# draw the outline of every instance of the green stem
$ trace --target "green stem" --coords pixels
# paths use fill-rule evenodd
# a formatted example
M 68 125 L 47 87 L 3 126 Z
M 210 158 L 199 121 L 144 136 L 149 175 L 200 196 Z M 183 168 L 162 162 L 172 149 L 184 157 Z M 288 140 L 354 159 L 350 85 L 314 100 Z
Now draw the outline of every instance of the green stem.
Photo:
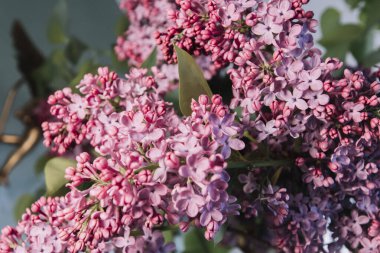
M 251 167 L 274 167 L 285 166 L 289 166 L 293 164 L 293 162 L 289 160 L 255 160 L 257 161 L 238 162 L 232 162 L 228 163 L 228 166 L 229 168 L 240 169 Z

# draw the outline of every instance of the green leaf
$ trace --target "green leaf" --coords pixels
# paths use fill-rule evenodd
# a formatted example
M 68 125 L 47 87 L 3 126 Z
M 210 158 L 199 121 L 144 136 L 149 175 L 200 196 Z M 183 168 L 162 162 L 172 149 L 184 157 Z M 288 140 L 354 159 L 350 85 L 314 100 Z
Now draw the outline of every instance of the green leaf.
M 363 63 L 365 67 L 372 67 L 376 64 L 380 63 L 380 48 L 372 52 L 367 55 L 366 55 L 364 63 Z
M 218 231 L 213 240 L 214 244 L 215 247 L 217 245 L 223 240 L 224 236 L 224 235 L 227 229 L 227 226 L 226 225 L 222 225 L 221 229 Z
M 329 8 L 325 10 L 321 17 L 321 21 L 320 21 L 322 32 L 324 37 L 327 36 L 334 35 L 334 34 L 336 31 L 336 27 L 339 26 L 340 22 L 340 12 L 333 8 Z
M 361 1 L 362 0 L 346 0 L 346 2 L 350 7 L 352 9 L 357 8 L 359 5 Z
M 59 0 L 57 4 L 52 11 L 52 14 L 49 21 L 48 26 L 47 34 L 50 42 L 56 44 L 61 44 L 65 43 L 69 40 L 68 39 L 66 35 L 67 19 L 67 4 L 65 0 Z
M 31 204 L 35 202 L 35 200 L 36 200 L 34 196 L 30 194 L 22 194 L 17 200 L 13 210 L 14 212 L 14 217 L 16 221 L 20 220 L 22 216 L 25 212 L 27 208 L 31 206 Z
M 281 175 L 282 171 L 283 168 L 281 167 L 279 168 L 278 168 L 272 177 L 271 180 L 272 185 L 276 185 Z
M 128 60 L 121 61 L 118 59 L 116 54 L 114 50 L 112 49 L 110 52 L 110 57 L 112 61 L 112 69 L 116 70 L 118 72 L 125 73 L 129 72 L 130 67 L 128 63 Z
M 128 28 L 130 23 L 129 20 L 126 15 L 122 15 L 118 20 L 116 25 L 115 32 L 117 36 L 119 36 L 123 35 Z
M 162 232 L 162 233 L 164 237 L 165 242 L 168 243 L 173 242 L 174 237 L 173 232 L 172 230 L 166 230 Z
M 208 84 L 203 75 L 201 68 L 197 64 L 193 58 L 185 51 L 174 45 L 178 61 L 179 79 L 180 84 L 179 87 L 179 98 L 180 108 L 183 115 L 188 116 L 192 114 L 191 105 L 192 99 L 197 100 L 199 96 L 203 94 L 212 97 L 212 92 Z
M 215 244 L 211 241 L 207 241 L 204 237 L 203 232 L 198 229 L 194 228 L 185 234 L 184 243 L 185 249 L 184 253 L 201 253 L 199 252 L 206 253 L 225 253 L 229 252 L 229 248 L 224 248 L 219 245 L 213 245 Z
M 55 196 L 60 194 L 65 189 L 65 185 L 68 181 L 65 178 L 65 172 L 66 168 L 71 167 L 76 165 L 76 162 L 73 160 L 61 157 L 56 157 L 54 158 L 49 160 L 46 165 L 45 170 L 45 179 L 47 195 L 51 196 Z
M 340 19 L 340 14 L 336 9 L 330 8 L 325 11 L 322 16 L 321 21 L 321 25 L 323 37 L 319 42 L 326 48 L 326 56 L 336 57 L 340 58 L 344 60 L 352 45 L 362 38 L 364 34 L 364 29 L 360 25 L 352 24 L 341 24 Z M 362 51 L 365 47 L 355 50 L 354 54 L 360 62 Z
M 75 37 L 72 37 L 69 42 L 65 49 L 65 54 L 72 64 L 77 64 L 84 51 L 87 49 L 87 45 L 82 42 L 82 41 Z
M 367 29 L 373 26 L 378 26 L 380 22 L 380 15 L 379 11 L 380 7 L 380 1 L 378 0 L 366 0 L 365 3 L 364 7 L 362 10 L 361 14 L 361 18 L 364 23 L 364 24 Z
M 177 113 L 177 114 L 181 115 L 179 104 L 179 90 L 177 89 L 174 90 L 169 92 L 165 94 L 165 101 L 170 102 L 172 103 L 174 108 Z
M 142 63 L 141 68 L 145 68 L 149 70 L 149 72 L 151 68 L 156 65 L 157 59 L 157 48 L 155 47 L 152 51 L 151 53 L 146 60 Z
M 71 88 L 75 89 L 75 88 L 79 83 L 81 81 L 85 74 L 90 73 L 96 73 L 97 69 L 99 66 L 100 65 L 96 64 L 91 60 L 86 60 L 88 61 L 83 62 L 80 66 L 76 76 L 70 82 L 70 84 Z
M 44 171 L 44 167 L 45 168 L 47 163 L 52 157 L 48 155 L 44 155 L 40 157 L 39 157 L 36 162 L 35 165 L 35 172 L 37 175 L 42 173 Z
M 50 92 L 48 88 L 48 82 L 44 82 L 44 80 L 37 80 L 34 76 L 34 72 L 39 68 L 45 63 L 45 58 L 40 49 L 35 46 L 29 35 L 23 26 L 20 21 L 15 21 L 12 26 L 12 35 L 13 43 L 16 53 L 17 65 L 19 70 L 26 82 L 29 87 L 32 94 L 34 98 L 43 98 L 47 97 Z

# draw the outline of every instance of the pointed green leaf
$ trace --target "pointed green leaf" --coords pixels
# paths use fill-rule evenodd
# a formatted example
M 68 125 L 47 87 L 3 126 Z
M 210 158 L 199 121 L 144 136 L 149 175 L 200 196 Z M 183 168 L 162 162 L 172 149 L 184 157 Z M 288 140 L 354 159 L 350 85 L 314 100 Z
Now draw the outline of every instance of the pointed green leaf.
M 124 15 L 122 15 L 118 20 L 115 28 L 115 32 L 117 36 L 119 36 L 123 35 L 128 28 L 130 23 L 128 17 Z
M 323 33 L 323 37 L 334 35 L 335 31 L 336 33 L 336 29 L 340 24 L 340 16 L 341 18 L 340 12 L 333 8 L 329 8 L 325 10 L 321 17 L 321 21 L 320 21 L 322 33 Z
M 71 37 L 69 42 L 65 49 L 65 54 L 72 64 L 77 64 L 84 51 L 87 49 L 87 45 L 82 42 L 82 41 L 75 37 Z
M 45 168 L 45 178 L 47 195 L 51 196 L 55 196 L 60 193 L 64 189 L 65 185 L 68 181 L 65 178 L 65 172 L 66 168 L 71 167 L 76 165 L 76 162 L 73 160 L 61 157 L 57 157 L 48 161 Z
M 35 197 L 30 194 L 23 194 L 18 198 L 13 210 L 14 212 L 14 217 L 17 222 L 25 212 L 27 208 L 31 206 L 31 204 L 35 201 Z
M 181 116 L 181 114 L 179 104 L 179 90 L 177 89 L 174 90 L 169 92 L 165 94 L 165 101 L 172 103 L 175 110 L 177 114 Z
M 380 48 L 372 52 L 367 55 L 366 55 L 364 63 L 365 68 L 366 67 L 372 67 L 376 64 L 380 63 Z
M 48 25 L 47 35 L 50 42 L 56 44 L 61 44 L 65 43 L 69 40 L 68 39 L 66 35 L 67 17 L 67 4 L 65 0 L 59 0 L 57 4 L 54 8 L 51 15 Z
M 220 245 L 216 245 L 211 241 L 207 241 L 204 237 L 203 232 L 198 229 L 194 228 L 185 234 L 184 243 L 185 249 L 184 253 L 201 253 L 199 252 L 206 253 L 225 253 L 229 252 L 229 249 L 225 248 Z
M 278 168 L 272 177 L 271 180 L 272 185 L 276 185 L 281 175 L 283 168 L 281 167 L 279 168 Z
M 146 60 L 142 63 L 141 68 L 145 68 L 149 70 L 151 70 L 149 69 L 156 65 L 157 59 L 157 49 L 156 46 Z
M 75 90 L 76 88 L 76 87 L 82 79 L 86 73 L 90 73 L 95 74 L 99 66 L 100 65 L 96 64 L 91 60 L 87 60 L 82 63 L 81 64 L 79 68 L 77 68 L 77 73 L 75 77 L 70 82 L 70 87 Z
M 48 155 L 44 155 L 40 157 L 39 157 L 35 163 L 35 172 L 38 176 L 40 174 L 44 171 L 44 167 L 45 168 L 47 163 L 52 157 Z
M 185 51 L 174 45 L 178 61 L 179 79 L 180 84 L 179 87 L 179 96 L 180 108 L 183 115 L 188 116 L 192 113 L 191 106 L 192 99 L 197 100 L 200 95 L 204 94 L 212 98 L 212 92 L 206 80 L 203 75 L 201 68 L 197 64 L 193 58 Z

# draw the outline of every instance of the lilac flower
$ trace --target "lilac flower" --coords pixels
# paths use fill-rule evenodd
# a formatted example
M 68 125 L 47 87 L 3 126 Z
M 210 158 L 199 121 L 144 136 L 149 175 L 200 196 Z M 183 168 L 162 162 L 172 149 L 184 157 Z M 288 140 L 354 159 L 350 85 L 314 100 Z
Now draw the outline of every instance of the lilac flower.
M 323 106 L 329 103 L 329 97 L 326 93 L 325 95 L 322 90 L 318 91 L 313 91 L 307 90 L 309 91 L 306 91 L 303 97 L 308 100 L 307 103 L 308 101 L 309 108 L 314 109 L 318 107 L 319 105 Z
M 367 216 L 363 215 L 359 216 L 358 212 L 356 210 L 352 210 L 351 215 L 350 228 L 353 233 L 358 236 L 359 235 L 361 235 L 363 231 L 361 225 L 367 224 L 369 222 L 369 218 Z
M 236 8 L 236 6 L 232 3 L 230 3 L 227 7 L 226 11 L 224 12 L 222 16 L 223 22 L 222 21 L 223 26 L 227 27 L 230 26 L 233 21 L 237 21 L 240 17 L 240 14 Z
M 225 136 L 221 137 L 223 138 L 218 139 L 218 142 L 222 145 L 222 149 L 221 153 L 224 158 L 226 159 L 230 157 L 231 153 L 231 149 L 236 150 L 240 150 L 244 149 L 245 145 L 245 143 L 241 140 L 237 138 Z
M 214 114 L 209 115 L 209 120 L 212 126 L 213 134 L 217 137 L 222 137 L 223 135 L 232 136 L 237 134 L 237 129 L 238 129 L 236 125 L 234 125 L 234 121 L 235 115 L 233 114 L 228 114 L 224 116 L 222 120 L 217 116 Z
M 32 248 L 31 253 L 52 253 L 57 252 L 56 250 L 55 252 L 52 245 L 49 245 L 41 243 L 38 243 L 32 246 Z
M 273 43 L 274 39 L 274 34 L 277 34 L 281 32 L 283 28 L 282 29 L 282 25 L 280 25 L 274 22 L 272 18 L 268 16 L 266 16 L 263 21 L 263 23 L 259 23 L 252 28 L 252 32 L 257 35 L 260 36 L 260 40 L 269 45 Z
M 302 97 L 303 97 L 303 92 L 297 89 L 294 89 L 292 93 L 289 91 L 284 91 L 279 94 L 279 98 L 280 96 L 286 103 L 285 105 L 291 109 L 293 109 L 296 107 L 301 110 L 304 110 L 308 109 L 308 105 Z
M 296 80 L 300 71 L 303 70 L 304 66 L 303 62 L 299 60 L 292 61 L 290 58 L 286 58 L 282 63 L 282 65 L 276 69 L 277 74 L 283 76 L 285 76 L 286 75 L 289 80 L 292 81 Z
M 53 232 L 51 226 L 45 223 L 40 223 L 38 224 L 33 226 L 30 231 L 30 235 L 33 236 L 38 237 L 39 242 L 40 241 L 43 241 L 50 236 L 51 236 L 52 232 Z
M 254 7 L 257 3 L 257 1 L 255 0 L 238 0 L 240 1 L 236 1 L 235 5 L 238 6 L 238 9 L 245 10 L 249 8 L 250 8 Z
M 218 222 L 222 221 L 223 217 L 223 214 L 219 211 L 217 206 L 215 206 L 211 203 L 208 203 L 204 208 L 200 217 L 200 223 L 202 226 L 206 226 L 213 220 Z
M 310 71 L 310 72 L 305 70 L 300 72 L 299 77 L 301 82 L 296 87 L 302 91 L 308 90 L 309 88 L 314 91 L 318 91 L 322 89 L 323 85 L 322 81 L 321 80 L 317 80 L 320 78 L 321 74 L 322 73 L 320 68 L 317 68 Z
M 68 109 L 71 114 L 75 114 L 74 113 L 81 119 L 83 119 L 86 117 L 87 113 L 87 106 L 84 99 L 80 96 L 77 94 L 73 94 L 71 98 L 71 99 L 73 103 L 68 106 Z
M 260 91 L 258 88 L 250 87 L 246 92 L 245 98 L 242 100 L 240 104 L 243 108 L 247 109 L 250 114 L 252 114 L 260 110 L 261 106 L 260 99 Z
M 277 129 L 275 126 L 275 121 L 273 120 L 271 120 L 266 123 L 266 124 L 261 121 L 258 121 L 255 126 L 256 128 L 259 132 L 259 134 L 257 139 L 259 142 L 265 139 L 269 136 L 273 135 L 277 130 Z
M 195 155 L 191 155 L 186 158 L 186 165 L 181 166 L 179 169 L 179 173 L 182 177 L 186 177 L 190 178 L 196 182 L 201 182 L 206 176 L 206 170 L 210 168 L 210 164 L 208 159 L 204 157 L 198 157 L 200 156 L 193 154 Z
M 288 0 L 281 0 L 278 4 L 278 6 L 271 6 L 269 9 L 268 13 L 272 16 L 274 17 L 276 23 L 281 23 L 292 18 L 295 14 L 295 12 L 289 8 L 292 6 Z
M 343 108 L 347 111 L 346 112 L 345 114 L 349 121 L 350 120 L 352 119 L 355 122 L 361 122 L 362 120 L 361 116 L 361 112 L 365 107 L 363 104 L 359 103 L 355 104 L 352 102 L 346 102 L 343 104 Z
M 129 227 L 125 227 L 124 230 L 124 235 L 119 237 L 115 237 L 113 240 L 113 243 L 116 247 L 124 249 L 123 250 L 123 252 L 127 252 L 128 247 L 135 244 L 136 241 L 134 237 L 132 236 L 130 236 L 130 229 Z
M 103 112 L 99 114 L 98 118 L 101 123 L 103 123 L 104 129 L 109 135 L 113 135 L 117 134 L 119 127 L 120 129 L 119 118 L 119 114 L 117 113 L 112 113 L 111 115 L 107 115 Z
M 199 213 L 200 209 L 205 203 L 205 201 L 203 197 L 194 193 L 192 186 L 187 186 L 189 187 L 185 187 L 177 189 L 178 193 L 178 194 L 173 200 L 175 204 L 175 208 L 180 211 L 182 212 L 186 212 L 188 216 L 193 218 L 194 217 Z
M 249 172 L 246 176 L 246 174 L 240 174 L 238 178 L 240 182 L 244 184 L 243 190 L 244 192 L 249 194 L 258 189 L 257 179 L 255 174 L 253 172 Z
M 380 242 L 379 238 L 376 237 L 371 240 L 365 237 L 360 241 L 360 242 L 363 247 L 363 248 L 359 250 L 359 253 L 375 253 L 379 252 L 380 246 Z

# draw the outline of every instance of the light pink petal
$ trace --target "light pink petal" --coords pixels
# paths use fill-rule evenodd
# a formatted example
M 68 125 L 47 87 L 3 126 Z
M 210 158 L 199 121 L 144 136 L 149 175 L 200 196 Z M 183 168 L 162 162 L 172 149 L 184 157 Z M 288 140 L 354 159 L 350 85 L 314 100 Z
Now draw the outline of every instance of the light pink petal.
M 315 80 L 310 86 L 311 90 L 315 91 L 319 91 L 323 88 L 323 84 L 322 81 L 318 80 Z
M 232 149 L 237 150 L 241 150 L 245 148 L 245 146 L 244 142 L 238 139 L 233 139 L 229 140 L 229 145 Z
M 304 110 L 308 109 L 308 104 L 302 99 L 297 99 L 296 106 L 298 108 L 301 110 Z
M 300 74 L 300 79 L 304 81 L 309 81 L 310 77 L 309 73 L 308 72 L 304 70 L 305 71 L 301 71 Z
M 302 83 L 298 84 L 297 89 L 298 89 L 302 91 L 308 90 L 310 86 L 309 87 L 309 83 L 305 82 L 300 82 Z
M 187 211 L 187 215 L 188 213 L 189 217 L 194 218 L 198 213 L 198 206 L 196 204 L 191 201 L 189 201 Z
M 279 9 L 284 10 L 282 11 L 289 10 L 290 6 L 290 4 L 288 0 L 282 0 L 279 5 Z
M 263 35 L 268 32 L 265 25 L 261 23 L 258 23 L 253 29 L 253 33 L 255 33 L 257 35 Z
M 320 105 L 326 105 L 329 101 L 329 96 L 325 94 L 322 94 L 318 96 L 318 101 Z
M 117 237 L 113 239 L 113 243 L 116 247 L 121 248 L 125 247 L 126 246 L 126 242 L 125 238 L 121 237 Z
M 313 69 L 310 74 L 310 76 L 313 77 L 311 78 L 315 80 L 317 79 L 321 76 L 321 72 L 322 73 L 320 68 L 315 68 L 317 69 Z
M 271 31 L 276 34 L 280 33 L 283 29 L 282 25 L 274 24 L 272 24 L 271 27 Z

